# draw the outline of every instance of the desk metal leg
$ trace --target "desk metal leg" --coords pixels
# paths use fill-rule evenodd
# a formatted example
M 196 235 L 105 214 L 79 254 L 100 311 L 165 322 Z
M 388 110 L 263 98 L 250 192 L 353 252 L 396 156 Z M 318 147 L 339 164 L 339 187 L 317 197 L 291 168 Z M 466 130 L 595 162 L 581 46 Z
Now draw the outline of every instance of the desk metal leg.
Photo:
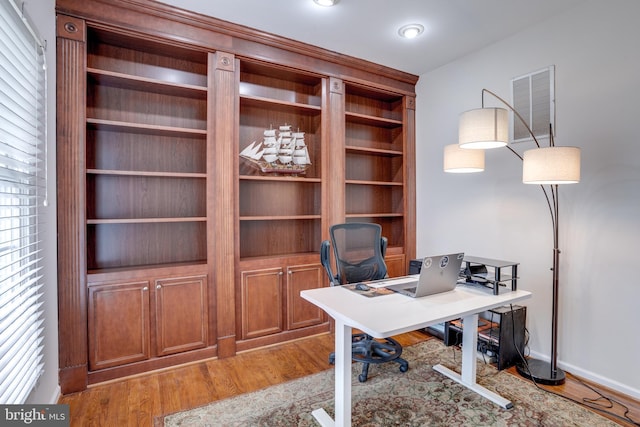
M 463 335 L 462 358 L 462 373 L 461 375 L 441 365 L 433 366 L 435 370 L 461 384 L 506 409 L 512 408 L 513 404 L 508 400 L 476 383 L 476 370 L 477 336 L 478 314 L 474 314 L 463 318 Z
M 330 417 L 323 408 L 314 410 L 312 414 L 322 427 L 351 427 L 351 375 L 352 343 L 352 328 L 337 319 L 335 322 L 335 365 L 334 369 L 335 375 L 335 422 Z

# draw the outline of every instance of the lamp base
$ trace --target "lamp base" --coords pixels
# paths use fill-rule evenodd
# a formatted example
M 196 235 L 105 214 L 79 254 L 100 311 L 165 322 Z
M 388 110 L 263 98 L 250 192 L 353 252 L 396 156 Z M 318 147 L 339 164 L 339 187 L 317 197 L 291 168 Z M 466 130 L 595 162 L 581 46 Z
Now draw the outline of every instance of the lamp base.
M 555 373 L 551 372 L 551 363 L 533 359 L 529 359 L 526 364 L 518 364 L 516 367 L 517 372 L 522 376 L 533 381 L 538 384 L 551 385 L 560 385 L 565 383 L 565 372 L 558 368 L 557 368 Z

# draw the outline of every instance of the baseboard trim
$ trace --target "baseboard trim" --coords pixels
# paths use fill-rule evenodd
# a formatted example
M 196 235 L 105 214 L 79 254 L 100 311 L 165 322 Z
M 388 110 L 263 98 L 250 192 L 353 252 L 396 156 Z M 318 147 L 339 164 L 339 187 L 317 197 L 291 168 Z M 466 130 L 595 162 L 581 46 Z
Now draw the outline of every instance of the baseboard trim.
M 558 360 L 557 366 L 567 372 L 584 379 L 588 380 L 615 391 L 626 395 L 635 399 L 640 399 L 640 390 L 634 388 L 611 379 L 602 376 L 593 372 L 586 370 L 574 365 L 563 362 Z M 546 355 L 535 352 L 532 351 L 530 355 L 533 358 L 549 362 L 550 358 Z

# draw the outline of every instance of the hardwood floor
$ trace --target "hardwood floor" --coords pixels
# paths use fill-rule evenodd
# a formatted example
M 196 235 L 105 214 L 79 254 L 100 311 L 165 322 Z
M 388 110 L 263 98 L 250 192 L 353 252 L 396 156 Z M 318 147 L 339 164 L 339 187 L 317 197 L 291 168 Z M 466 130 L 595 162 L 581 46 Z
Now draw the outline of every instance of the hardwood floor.
M 280 345 L 239 354 L 231 358 L 201 362 L 93 386 L 85 391 L 60 397 L 59 403 L 70 405 L 71 426 L 141 426 L 153 426 L 156 419 L 163 415 L 203 405 L 209 402 L 249 392 L 328 369 L 327 355 L 333 350 L 333 335 L 324 334 Z M 597 398 L 596 394 L 569 374 L 566 384 L 562 386 L 552 387 L 553 391 L 579 402 L 584 398 Z M 630 410 L 629 416 L 640 423 L 640 402 L 604 389 L 606 395 L 624 403 Z M 416 331 L 396 337 L 404 347 L 432 338 L 428 335 Z M 624 412 L 619 404 L 610 411 L 622 416 Z M 634 426 L 634 424 L 610 417 L 623 426 Z

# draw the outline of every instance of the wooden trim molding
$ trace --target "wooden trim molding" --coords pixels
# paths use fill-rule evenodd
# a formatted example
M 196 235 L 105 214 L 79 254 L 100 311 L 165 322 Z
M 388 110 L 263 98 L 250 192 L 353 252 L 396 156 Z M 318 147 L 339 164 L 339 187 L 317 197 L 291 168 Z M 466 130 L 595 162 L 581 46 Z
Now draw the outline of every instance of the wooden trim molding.
M 150 0 L 57 0 L 56 7 L 58 12 L 82 17 L 97 24 L 112 25 L 164 40 L 171 40 L 180 45 L 186 44 L 213 51 L 218 50 L 233 51 L 237 56 L 259 60 L 266 60 L 291 65 L 291 61 L 308 64 L 309 70 L 315 70 L 320 73 L 365 80 L 405 91 L 408 95 L 413 93 L 418 76 L 357 58 L 341 54 L 297 41 L 160 3 Z
M 61 15 L 57 15 L 56 20 L 57 18 L 57 37 L 64 38 L 81 42 L 86 42 L 86 29 L 84 20 L 69 16 Z
M 416 143 L 415 129 L 416 113 L 415 108 L 416 102 L 415 97 L 405 96 L 404 122 L 406 131 L 405 135 L 404 157 L 405 177 L 405 260 L 406 271 L 408 274 L 410 261 L 416 257 L 416 151 L 415 147 Z
M 218 357 L 229 357 L 235 354 L 236 313 L 235 290 L 235 233 L 235 195 L 236 153 L 234 128 L 237 121 L 235 103 L 237 96 L 235 92 L 235 59 L 233 54 L 219 51 L 209 54 L 209 61 L 213 69 L 209 72 L 209 94 L 210 104 L 207 145 L 208 163 L 214 167 L 207 167 L 214 175 L 209 177 L 208 182 L 209 194 L 215 194 L 216 198 L 208 197 L 208 210 L 211 223 L 208 227 L 208 256 L 215 290 L 217 335 L 218 339 Z
M 65 63 L 57 62 L 57 137 L 56 141 L 57 157 L 57 209 L 58 253 L 65 255 L 58 258 L 59 376 L 62 393 L 69 393 L 86 389 L 88 369 L 87 335 L 86 246 L 85 179 L 84 175 L 86 158 L 84 148 L 86 127 L 84 110 L 86 93 L 85 58 L 85 28 L 84 21 L 70 17 L 58 18 L 57 56 L 65 58 Z

